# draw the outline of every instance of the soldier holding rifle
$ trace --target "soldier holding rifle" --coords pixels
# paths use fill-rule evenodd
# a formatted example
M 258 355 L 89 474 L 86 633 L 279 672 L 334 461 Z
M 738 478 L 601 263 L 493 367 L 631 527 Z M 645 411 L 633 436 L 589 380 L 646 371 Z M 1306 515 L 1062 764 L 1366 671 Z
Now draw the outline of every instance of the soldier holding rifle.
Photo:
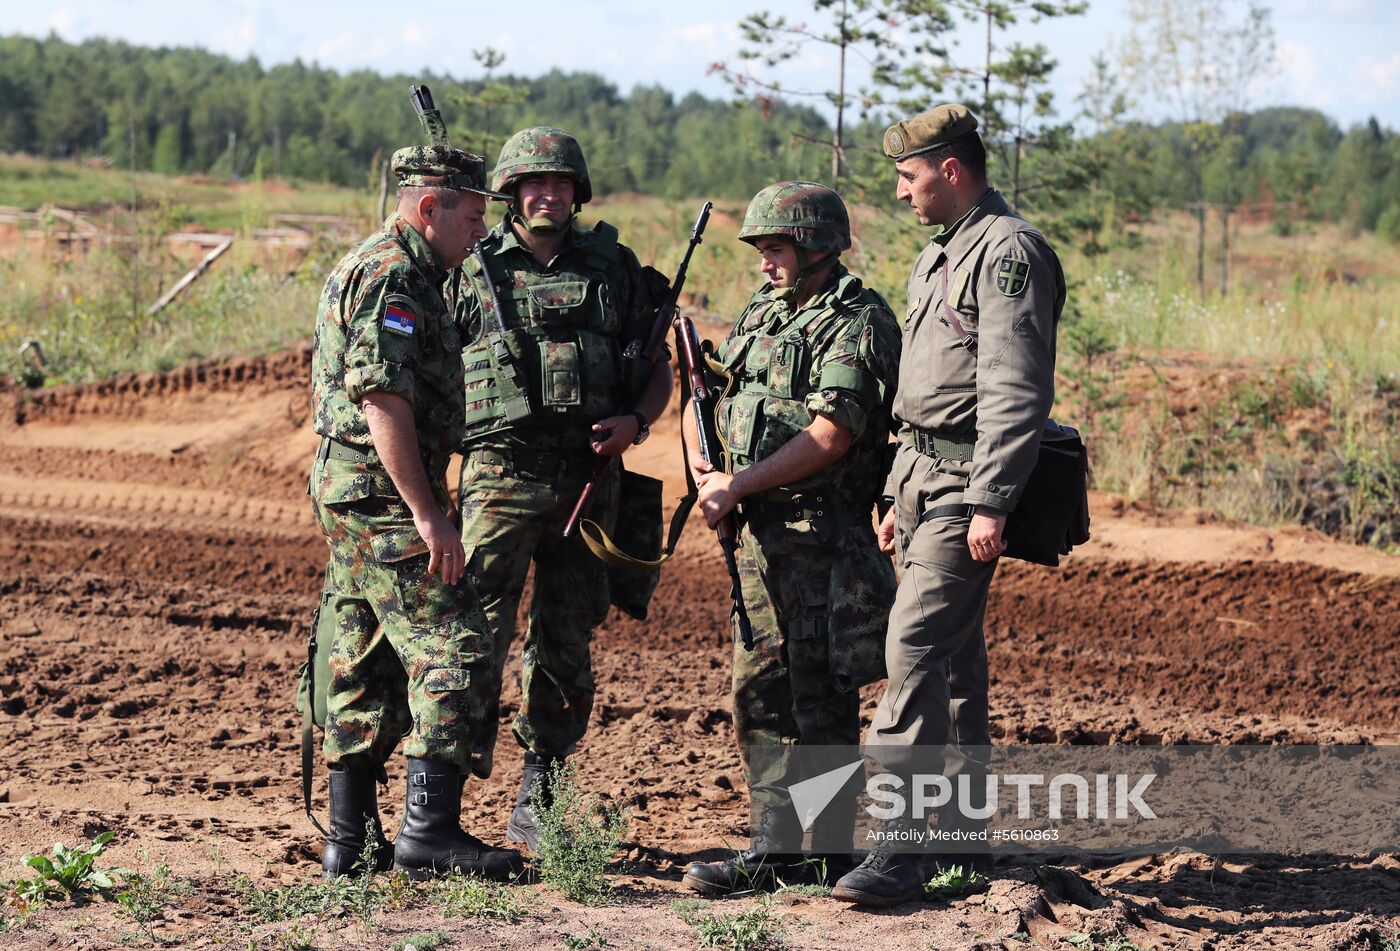
M 754 295 L 718 352 L 718 362 L 732 378 L 715 416 L 718 435 L 728 454 L 728 472 L 704 461 L 693 414 L 684 414 L 683 432 L 702 511 L 712 528 L 737 509 L 741 516 L 739 563 L 743 600 L 752 623 L 752 648 L 734 636 L 733 715 L 757 818 L 749 849 L 723 862 L 692 864 L 683 881 L 699 892 L 716 895 L 841 873 L 850 867 L 855 798 L 843 796 L 816 820 L 809 857 L 790 845 L 802 835 L 780 776 L 756 775 L 748 753 L 754 745 L 859 743 L 859 687 L 884 676 L 883 647 L 887 611 L 896 587 L 892 567 L 877 547 L 872 515 L 884 478 L 900 343 L 899 328 L 886 303 L 841 264 L 840 254 L 851 246 L 848 212 L 837 193 L 814 182 L 782 182 L 761 190 L 750 204 L 738 237 L 758 250 L 768 283 Z

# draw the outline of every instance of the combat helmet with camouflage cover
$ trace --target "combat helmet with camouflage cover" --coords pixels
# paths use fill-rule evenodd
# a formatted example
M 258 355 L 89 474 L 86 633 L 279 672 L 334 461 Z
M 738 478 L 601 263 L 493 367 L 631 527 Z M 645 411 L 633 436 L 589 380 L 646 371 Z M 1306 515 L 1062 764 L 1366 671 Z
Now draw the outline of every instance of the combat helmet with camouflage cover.
M 578 206 L 591 200 L 591 184 L 582 149 L 574 136 L 556 127 L 538 126 L 519 131 L 504 143 L 492 175 L 492 190 L 509 192 L 520 178 L 534 174 L 556 173 L 569 176 L 576 182 L 575 201 Z
M 748 206 L 738 238 L 752 244 L 762 237 L 773 236 L 789 239 L 801 250 L 813 253 L 838 253 L 851 247 L 849 216 L 843 201 L 834 190 L 818 183 L 806 181 L 776 182 L 756 194 Z

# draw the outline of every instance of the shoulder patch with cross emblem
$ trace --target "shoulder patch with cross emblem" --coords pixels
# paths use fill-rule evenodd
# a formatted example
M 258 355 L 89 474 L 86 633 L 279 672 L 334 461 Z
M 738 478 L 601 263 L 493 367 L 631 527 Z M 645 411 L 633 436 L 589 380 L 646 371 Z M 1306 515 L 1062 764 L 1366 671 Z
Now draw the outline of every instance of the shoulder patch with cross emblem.
M 1008 253 L 1002 257 L 998 264 L 996 274 L 996 287 L 1004 296 L 1011 297 L 1019 296 L 1024 290 L 1028 282 L 1029 266 L 1028 261 Z

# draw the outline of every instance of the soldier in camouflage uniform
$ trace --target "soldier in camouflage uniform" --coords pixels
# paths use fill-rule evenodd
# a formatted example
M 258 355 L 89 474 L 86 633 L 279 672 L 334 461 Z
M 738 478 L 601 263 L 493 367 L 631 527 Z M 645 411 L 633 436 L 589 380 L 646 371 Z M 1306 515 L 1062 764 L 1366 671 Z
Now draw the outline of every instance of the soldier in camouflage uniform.
M 504 197 L 485 189 L 483 158 L 448 147 L 402 148 L 391 159 L 399 184 L 399 206 L 382 228 L 340 261 L 325 285 L 317 316 L 312 372 L 314 429 L 322 436 L 307 488 L 330 551 L 318 630 L 332 634 L 324 751 L 329 764 L 331 829 L 322 858 L 326 876 L 348 874 L 359 860 L 370 820 L 379 829 L 375 780 L 386 781 L 385 763 L 403 736 L 409 763 L 409 796 L 393 854 L 379 836 L 378 868 L 392 862 L 415 878 L 453 870 L 503 877 L 522 869 L 519 853 L 488 847 L 459 828 L 461 777 L 470 766 L 473 743 L 484 716 L 492 667 L 492 641 L 482 612 L 464 576 L 465 557 L 444 482 L 449 457 L 461 438 L 463 421 L 461 339 L 440 291 L 448 274 L 485 233 L 486 197 Z
M 527 572 L 534 561 L 534 591 L 523 649 L 522 706 L 514 721 L 514 734 L 525 751 L 521 788 L 507 828 L 509 838 L 535 849 L 538 837 L 529 797 L 538 783 L 548 798 L 548 778 L 555 763 L 573 752 L 586 729 L 594 698 L 591 631 L 605 617 L 610 601 L 606 566 L 589 552 L 577 534 L 564 540 L 561 529 L 599 457 L 616 455 L 647 437 L 649 423 L 664 411 L 672 384 L 671 369 L 661 361 L 647 380 L 625 381 L 623 353 L 630 343 L 646 339 L 667 282 L 651 268 L 642 268 L 610 224 L 580 227 L 574 215 L 591 197 L 591 184 L 581 148 L 572 136 L 556 128 L 525 128 L 504 143 L 491 186 L 514 196 L 514 206 L 482 243 L 483 254 L 468 261 L 455 288 L 457 323 L 464 341 L 466 424 L 460 492 L 468 566 L 495 636 L 491 711 L 494 715 Z M 616 465 L 594 504 L 592 517 L 610 534 L 616 526 L 619 479 Z M 492 718 L 473 748 L 473 770 L 483 778 L 492 771 L 495 735 Z
M 942 226 L 917 258 L 910 276 L 903 365 L 894 413 L 900 425 L 899 449 L 885 490 L 895 505 L 880 527 L 881 545 L 897 552 L 903 571 L 891 611 L 885 651 L 890 675 L 867 738 L 866 752 L 895 775 L 940 773 L 953 784 L 985 789 L 985 750 L 989 744 L 987 656 L 983 628 L 989 586 L 1005 544 L 1002 531 L 1030 476 L 1053 399 L 1056 330 L 1067 292 L 1059 260 L 1043 235 L 1014 212 L 986 179 L 986 154 L 975 119 L 963 105 L 947 104 L 892 125 L 885 133 L 884 152 L 895 164 L 898 198 L 907 202 L 923 226 Z M 934 864 L 963 865 L 987 872 L 986 823 L 947 805 L 938 812 L 939 832 L 971 845 L 976 853 L 928 856 L 908 853 L 909 832 L 926 832 L 926 824 L 903 816 L 888 820 L 866 862 L 836 883 L 834 898 L 881 907 L 920 897 Z
M 749 751 L 759 745 L 856 745 L 859 741 L 859 687 L 884 676 L 883 635 L 896 584 L 890 560 L 877 547 L 871 516 L 885 475 L 893 394 L 900 358 L 899 328 L 886 302 L 842 266 L 838 256 L 851 245 L 846 207 L 833 190 L 811 182 L 784 182 L 767 187 L 754 196 L 738 237 L 756 246 L 770 281 L 750 301 L 716 356 L 733 379 L 717 412 L 716 428 L 727 449 L 732 475 L 713 471 L 699 456 L 691 415 L 685 429 L 702 510 L 712 526 L 739 503 L 742 519 L 739 559 L 743 595 L 754 630 L 752 651 L 735 638 L 733 673 L 733 718 L 755 805 L 756 827 L 749 849 L 723 862 L 693 864 L 685 874 L 686 885 L 707 894 L 722 894 L 825 874 L 838 875 L 849 869 L 855 797 L 841 797 L 819 817 L 812 831 L 810 859 L 791 847 L 803 836 L 781 776 L 756 775 Z

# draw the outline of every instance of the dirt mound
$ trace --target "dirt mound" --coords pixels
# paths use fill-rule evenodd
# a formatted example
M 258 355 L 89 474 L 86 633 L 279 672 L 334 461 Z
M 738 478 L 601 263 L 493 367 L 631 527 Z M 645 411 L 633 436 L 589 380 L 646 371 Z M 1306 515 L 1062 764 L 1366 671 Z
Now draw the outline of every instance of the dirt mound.
M 142 854 L 163 858 L 210 898 L 190 911 L 194 932 L 228 912 L 226 867 L 271 883 L 304 881 L 316 872 L 317 838 L 301 815 L 297 759 L 301 728 L 290 699 L 325 555 L 303 495 L 314 439 L 306 425 L 306 349 L 42 394 L 0 424 L 0 756 L 0 865 L 16 874 L 20 855 L 109 828 L 119 831 L 114 860 L 136 866 Z M 1214 526 L 1207 546 L 1194 525 L 1150 525 L 1130 512 L 1096 521 L 1099 539 L 1057 571 L 1009 562 L 1000 568 L 988 614 L 994 736 L 1017 743 L 1202 743 L 1396 742 L 1400 572 L 1353 570 L 1379 557 L 1338 546 L 1265 551 L 1255 531 Z M 597 633 L 598 698 L 579 760 L 584 781 L 632 811 L 634 843 L 628 907 L 597 916 L 570 906 L 557 913 L 679 947 L 694 939 L 667 908 L 689 857 L 715 857 L 746 836 L 747 798 L 730 722 L 726 586 L 718 548 L 697 523 L 665 573 L 647 624 L 613 614 Z M 947 906 L 918 906 L 887 915 L 861 915 L 823 900 L 787 896 L 778 905 L 789 921 L 807 921 L 794 946 L 923 948 L 938 934 L 975 946 L 976 935 L 1025 934 L 1040 945 L 1090 931 L 1183 947 L 1346 947 L 1365 938 L 1366 913 L 1388 907 L 1383 927 L 1395 924 L 1396 866 L 1350 859 L 1220 866 L 1199 856 L 1158 856 L 1099 868 L 1009 867 L 986 892 Z M 519 762 L 506 725 L 519 702 L 518 663 L 511 661 L 497 774 L 471 788 L 465 820 L 487 840 L 501 841 Z M 670 495 L 680 494 L 674 414 L 630 462 L 666 477 Z M 480 933 L 482 946 L 530 947 L 539 927 L 499 925 Z M 39 947 L 71 927 L 56 908 L 32 936 Z M 394 829 L 402 779 L 397 762 L 383 812 Z M 1147 551 L 1190 550 L 1192 558 L 1153 560 Z M 868 720 L 879 689 L 870 688 L 863 711 Z

